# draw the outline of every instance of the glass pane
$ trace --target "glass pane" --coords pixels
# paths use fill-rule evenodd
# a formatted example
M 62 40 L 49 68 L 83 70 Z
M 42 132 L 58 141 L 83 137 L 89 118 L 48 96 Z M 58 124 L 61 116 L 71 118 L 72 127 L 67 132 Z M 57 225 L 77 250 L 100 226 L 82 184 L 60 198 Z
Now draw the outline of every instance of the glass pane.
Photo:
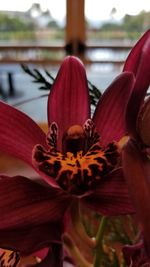
M 27 42 L 31 41 L 40 44 L 48 44 L 56 41 L 59 42 L 64 40 L 64 29 L 65 23 L 66 7 L 65 0 L 54 0 L 56 1 L 51 0 L 47 1 L 41 0 L 36 1 L 32 0 L 25 1 L 21 1 L 13 0 L 15 1 L 4 0 L 0 0 L 0 33 L 1 31 L 0 37 L 0 41 L 6 41 L 8 40 L 12 42 L 21 42 L 25 41 Z
M 64 46 L 64 41 L 66 18 L 66 0 L 27 0 L 23 1 L 13 0 L 14 1 L 6 0 L 0 0 L 0 99 L 2 99 L 13 105 L 21 103 L 18 108 L 25 112 L 33 118 L 38 121 L 46 120 L 47 115 L 46 114 L 46 97 L 41 99 L 40 97 L 44 92 L 41 90 L 37 90 L 44 84 L 35 82 L 34 78 L 25 72 L 21 66 L 23 64 L 29 67 L 29 69 L 33 71 L 35 69 L 42 73 L 47 81 L 52 82 L 44 70 L 47 70 L 51 75 L 55 77 L 57 69 L 65 55 Z M 23 104 L 22 103 L 27 100 L 35 98 L 39 96 L 39 100 L 33 101 Z M 43 112 L 37 112 L 39 105 L 39 110 L 43 109 Z
M 7 50 L 1 48 L 0 54 L 0 58 L 4 60 L 10 61 L 10 59 L 19 61 L 20 59 L 25 61 L 29 59 L 32 61 L 44 59 L 43 60 L 61 60 L 64 56 L 64 52 L 62 48 L 64 45 L 65 19 L 66 13 L 66 1 L 52 0 L 47 1 L 43 0 L 38 0 L 18 1 L 0 0 L 0 44 L 8 46 L 14 45 L 21 46 L 39 46 L 39 48 L 35 50 L 34 47 L 26 47 L 26 49 L 20 48 L 11 49 Z M 42 50 L 40 46 L 48 46 L 43 49 Z M 51 49 L 48 47 L 51 46 Z
M 106 69 L 109 65 L 109 70 L 113 68 L 115 62 L 115 66 L 119 65 L 120 66 L 126 58 L 131 48 L 136 41 L 146 30 L 150 28 L 150 9 L 149 0 L 138 1 L 134 2 L 130 0 L 123 1 L 117 0 L 85 0 L 85 6 L 86 28 L 86 37 L 87 43 L 91 48 L 89 48 L 86 55 L 88 59 L 96 62 L 103 63 L 102 69 Z M 110 63 L 107 65 L 104 63 Z
M 116 0 L 107 0 L 103 1 L 99 0 L 85 0 L 85 11 L 87 30 L 87 40 L 92 41 L 113 40 L 111 39 L 118 40 L 137 39 L 143 32 L 150 28 L 150 22 L 149 18 L 150 14 L 150 4 L 149 0 L 137 1 L 136 2 L 129 0 L 124 1 Z

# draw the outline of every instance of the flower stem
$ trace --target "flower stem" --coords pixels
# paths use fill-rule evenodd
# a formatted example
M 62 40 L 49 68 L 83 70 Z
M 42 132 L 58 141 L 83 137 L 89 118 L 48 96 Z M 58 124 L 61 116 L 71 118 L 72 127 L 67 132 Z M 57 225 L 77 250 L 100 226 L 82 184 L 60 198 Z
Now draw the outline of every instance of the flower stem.
M 79 267 L 93 267 L 92 264 L 87 261 L 83 256 L 78 248 L 75 244 L 71 237 L 68 233 L 64 233 L 63 237 L 63 241 L 66 248 L 69 253 L 74 261 L 76 262 Z
M 98 231 L 96 237 L 96 241 L 95 254 L 93 267 L 100 267 L 101 261 L 102 263 L 103 253 L 103 236 L 106 224 L 107 218 L 104 216 L 103 216 L 100 223 Z
M 85 230 L 85 229 L 81 220 L 80 211 L 79 203 L 75 202 L 76 203 L 72 203 L 71 214 L 72 221 L 74 228 L 74 229 L 76 232 L 80 237 L 90 248 L 94 248 L 95 246 L 95 240 L 94 240 L 88 236 L 88 235 Z

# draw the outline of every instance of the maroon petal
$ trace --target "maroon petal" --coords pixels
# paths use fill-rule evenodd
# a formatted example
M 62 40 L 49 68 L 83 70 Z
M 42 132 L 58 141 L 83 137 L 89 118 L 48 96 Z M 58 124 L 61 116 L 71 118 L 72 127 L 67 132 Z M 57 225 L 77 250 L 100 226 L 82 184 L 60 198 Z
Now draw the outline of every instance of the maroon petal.
M 144 237 L 146 248 L 149 256 L 150 258 L 150 204 L 149 206 L 150 200 L 150 182 L 149 178 L 150 172 L 150 165 L 149 161 L 143 153 L 144 152 L 140 151 L 136 144 L 131 141 L 125 146 L 123 153 L 123 162 L 124 174 L 126 178 L 130 193 L 134 205 L 140 222 L 141 222 Z
M 142 141 L 146 146 L 150 147 L 150 130 L 149 132 L 150 126 L 150 97 L 149 97 L 141 109 L 137 119 L 137 130 L 138 134 L 140 137 Z
M 134 137 L 136 134 L 136 121 L 139 110 L 141 105 L 143 101 L 147 90 L 150 84 L 150 74 L 149 76 L 150 70 L 150 31 L 149 29 L 138 42 L 132 50 L 127 59 L 124 67 L 124 71 L 131 71 L 135 74 L 136 80 L 135 86 L 129 103 L 127 108 L 127 112 L 126 117 L 128 130 Z
M 129 214 L 134 212 L 133 206 L 130 200 L 130 199 L 127 186 L 123 176 L 122 170 L 121 168 L 115 170 L 107 176 L 103 178 L 100 184 L 98 189 L 97 189 L 90 195 L 85 197 L 81 200 L 83 204 L 84 204 L 91 209 L 96 211 L 103 215 L 108 215 L 108 216 L 125 214 Z
M 76 57 L 70 56 L 65 59 L 61 67 L 54 83 L 51 91 L 49 96 L 48 105 L 48 118 L 49 124 L 55 121 L 58 125 L 59 133 L 59 141 L 58 146 L 61 147 L 61 142 L 63 134 L 69 127 L 75 124 L 83 125 L 83 124 L 90 115 L 90 110 L 88 90 L 87 81 L 85 70 L 83 65 Z
M 32 158 L 32 150 L 35 145 L 39 143 L 45 145 L 45 134 L 35 122 L 29 117 L 25 114 L 18 110 L 2 102 L 0 102 L 0 150 L 13 155 L 27 162 L 27 163 L 32 164 L 31 160 Z
M 121 137 L 126 134 L 125 119 L 125 115 L 127 104 L 133 88 L 134 83 L 134 79 L 133 74 L 126 72 L 124 72 L 116 78 L 113 82 L 104 93 L 102 97 L 100 99 L 95 112 L 93 119 L 96 125 L 96 129 L 97 129 L 101 137 L 101 141 L 102 145 L 106 145 L 111 142 L 120 140 Z
M 49 249 L 50 248 L 46 247 L 42 249 L 37 251 L 33 254 L 33 256 L 38 257 L 40 259 L 44 259 L 47 255 L 49 251 Z
M 39 263 L 32 265 L 25 265 L 25 267 L 63 267 L 63 256 L 62 245 L 60 244 L 53 244 L 50 249 L 48 255 Z
M 46 247 L 50 247 L 51 243 L 56 242 L 61 242 L 61 237 L 63 229 L 62 222 L 54 222 L 52 223 L 47 223 L 36 225 L 31 227 L 21 228 L 21 227 L 16 229 L 16 228 L 9 230 L 0 230 L 0 246 L 8 249 L 20 251 L 21 255 L 23 256 L 27 256 L 41 249 Z
M 130 71 L 134 73 L 136 75 L 138 71 L 139 64 L 141 59 L 141 54 L 144 44 L 146 43 L 150 36 L 150 30 L 148 30 L 139 40 L 132 49 L 127 58 L 124 64 L 123 72 L 124 71 Z
M 8 230 L 26 228 L 31 227 L 50 222 L 55 222 L 63 219 L 64 213 L 66 209 L 70 203 L 70 198 L 60 190 L 49 187 L 39 184 L 24 177 L 12 177 L 1 176 L 0 183 L 0 212 L 1 216 L 0 225 L 0 230 Z
M 125 245 L 122 250 L 123 252 L 123 254 L 127 264 L 127 266 L 137 267 L 146 266 L 148 267 L 150 263 L 150 262 L 146 255 L 144 248 L 143 242 L 140 241 L 140 242 L 136 244 L 131 246 L 132 245 Z

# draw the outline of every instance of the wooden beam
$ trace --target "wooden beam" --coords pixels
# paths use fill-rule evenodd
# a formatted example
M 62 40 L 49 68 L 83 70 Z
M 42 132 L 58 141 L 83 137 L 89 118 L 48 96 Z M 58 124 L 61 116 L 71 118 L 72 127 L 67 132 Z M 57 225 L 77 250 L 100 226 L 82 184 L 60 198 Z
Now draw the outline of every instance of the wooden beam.
M 70 53 L 77 55 L 81 53 L 82 53 L 82 47 L 84 51 L 84 45 L 86 37 L 85 32 L 85 25 L 84 6 L 84 0 L 66 0 L 67 9 L 66 13 L 66 44 L 70 50 Z

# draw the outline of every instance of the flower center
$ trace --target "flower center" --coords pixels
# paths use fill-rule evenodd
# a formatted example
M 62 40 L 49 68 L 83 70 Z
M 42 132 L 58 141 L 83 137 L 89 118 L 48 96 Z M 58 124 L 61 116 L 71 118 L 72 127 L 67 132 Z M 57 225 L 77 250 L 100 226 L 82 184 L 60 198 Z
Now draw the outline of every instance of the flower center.
M 104 150 L 99 143 L 99 137 L 97 133 L 94 128 L 94 125 L 91 120 L 88 120 L 82 128 L 80 125 L 71 126 L 65 134 L 63 138 L 63 153 L 57 151 L 56 145 L 57 133 L 56 135 L 57 129 L 56 131 L 57 126 L 55 124 L 55 130 L 53 123 L 51 126 L 50 132 L 48 136 L 48 142 L 51 148 L 47 151 L 40 145 L 36 145 L 33 151 L 33 161 L 36 166 L 39 170 L 43 172 L 49 176 L 54 178 L 59 185 L 66 191 L 72 194 L 79 195 L 85 194 L 87 191 L 92 190 L 98 185 L 103 176 L 107 174 L 112 170 L 113 170 L 117 163 L 119 154 L 117 145 L 114 143 L 109 144 Z
M 62 142 L 62 149 L 64 154 L 66 154 L 68 152 L 72 152 L 74 155 L 75 156 L 77 155 L 78 151 L 82 151 L 85 152 L 85 143 L 86 141 L 85 134 L 83 129 L 84 128 L 79 125 L 75 125 L 71 126 L 65 134 L 64 134 Z

